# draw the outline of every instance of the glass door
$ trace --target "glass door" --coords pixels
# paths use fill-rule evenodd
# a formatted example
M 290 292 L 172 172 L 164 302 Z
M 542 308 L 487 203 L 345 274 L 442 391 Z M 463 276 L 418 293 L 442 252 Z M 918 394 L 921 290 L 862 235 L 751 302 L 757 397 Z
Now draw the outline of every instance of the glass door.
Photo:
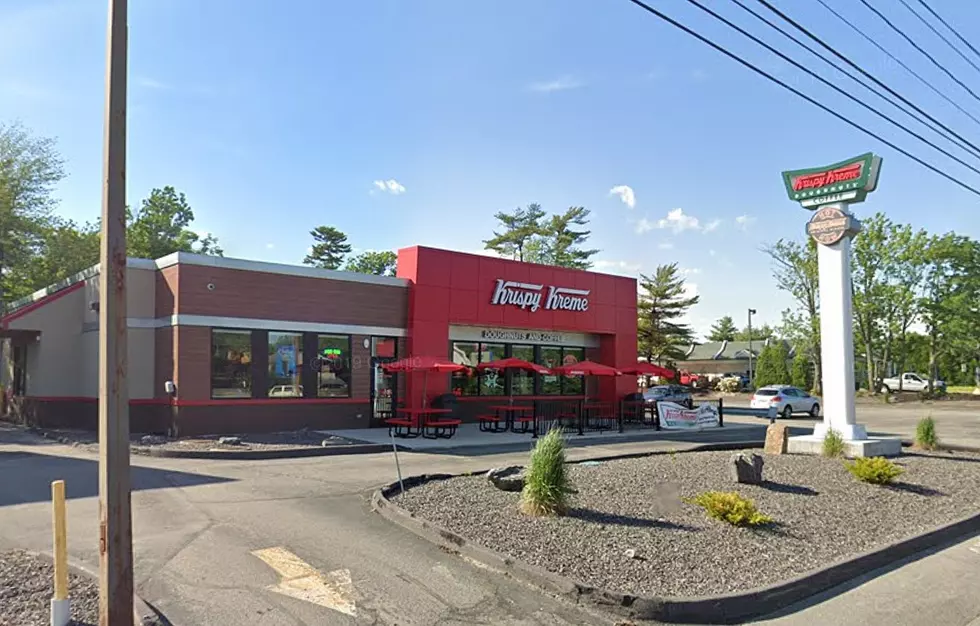
M 394 417 L 394 412 L 397 405 L 397 374 L 388 374 L 383 370 L 382 365 L 397 360 L 397 342 L 396 338 L 380 337 L 373 337 L 371 343 L 371 380 L 372 426 L 384 426 L 384 420 Z

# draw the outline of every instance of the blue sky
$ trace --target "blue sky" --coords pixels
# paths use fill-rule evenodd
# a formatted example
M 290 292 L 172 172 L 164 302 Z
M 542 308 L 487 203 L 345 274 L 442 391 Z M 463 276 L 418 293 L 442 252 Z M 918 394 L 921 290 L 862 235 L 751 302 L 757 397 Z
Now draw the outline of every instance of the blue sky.
M 789 300 L 774 287 L 762 245 L 782 237 L 802 239 L 808 212 L 787 200 L 778 174 L 785 169 L 822 165 L 871 150 L 884 156 L 880 187 L 857 212 L 885 211 L 896 221 L 979 236 L 975 197 L 622 0 L 503 0 L 481 3 L 458 0 L 293 0 L 280 9 L 256 0 L 130 0 L 128 197 L 134 206 L 152 187 L 171 185 L 186 193 L 197 215 L 196 228 L 217 234 L 228 256 L 298 263 L 309 245 L 308 231 L 319 223 L 336 225 L 358 249 L 386 249 L 421 244 L 478 252 L 494 227 L 493 213 L 537 201 L 550 212 L 581 204 L 591 209 L 598 270 L 635 275 L 676 260 L 703 301 L 690 314 L 699 332 L 728 313 L 742 325 L 747 307 L 758 309 L 757 323 L 777 323 Z M 104 0 L 0 0 L 0 121 L 20 120 L 40 135 L 56 137 L 70 175 L 58 189 L 62 213 L 81 221 L 95 219 L 100 207 L 106 8 Z M 833 106 L 846 115 L 975 185 L 980 178 L 870 115 L 682 1 L 651 3 Z M 775 3 L 915 102 L 971 139 L 980 139 L 980 129 L 812 2 Z M 827 0 L 967 108 L 978 111 L 977 103 L 856 2 Z M 980 75 L 895 2 L 877 2 L 883 11 L 979 93 Z M 968 39 L 980 42 L 980 7 L 952 0 L 934 0 L 930 3 Z M 815 68 L 816 62 L 729 2 L 711 5 Z

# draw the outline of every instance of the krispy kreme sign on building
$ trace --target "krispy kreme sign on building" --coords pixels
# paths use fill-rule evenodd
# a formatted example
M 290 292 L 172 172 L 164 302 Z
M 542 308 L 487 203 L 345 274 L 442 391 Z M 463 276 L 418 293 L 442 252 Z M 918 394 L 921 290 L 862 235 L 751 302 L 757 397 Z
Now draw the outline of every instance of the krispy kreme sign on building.
M 588 298 L 590 291 L 564 287 L 548 286 L 544 285 L 497 279 L 491 300 L 491 305 L 512 305 L 534 313 L 540 309 L 549 310 L 583 312 L 588 310 L 589 304 Z
M 866 154 L 828 166 L 799 170 L 786 171 L 782 173 L 787 192 L 791 200 L 799 201 L 803 207 L 814 208 L 826 204 L 837 202 L 855 203 L 863 201 L 868 193 L 876 188 L 880 170 L 881 158 L 871 153 Z

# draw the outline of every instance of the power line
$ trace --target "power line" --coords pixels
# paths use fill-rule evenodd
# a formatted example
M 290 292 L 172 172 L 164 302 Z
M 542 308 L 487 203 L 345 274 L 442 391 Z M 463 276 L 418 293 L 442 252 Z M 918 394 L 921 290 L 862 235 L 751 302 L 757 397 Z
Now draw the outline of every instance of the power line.
M 896 26 L 867 0 L 861 0 L 859 1 L 874 13 L 892 29 L 901 36 L 918 51 L 932 62 L 935 66 L 941 70 L 977 100 L 980 102 L 980 97 L 971 89 L 941 64 L 933 57 L 921 47 L 917 44 L 903 31 Z
M 936 18 L 941 23 L 949 30 L 977 56 L 980 57 L 980 52 L 955 29 L 935 11 L 931 7 L 925 0 L 918 0 L 920 4 Z
M 906 107 L 862 81 L 848 70 L 828 59 L 810 46 L 764 16 L 757 13 L 746 5 L 740 0 L 733 0 L 739 7 L 767 25 L 791 40 L 834 69 L 843 73 L 852 80 L 887 102 L 897 108 L 916 121 L 926 126 L 944 138 L 976 156 L 980 157 L 980 147 L 962 138 L 955 139 L 941 130 L 936 126 L 945 127 L 937 122 L 930 123 L 920 119 Z M 955 135 L 952 130 L 946 129 L 951 133 Z M 862 101 L 862 106 L 866 106 Z
M 697 0 L 687 0 L 688 3 L 693 5 L 755 42 L 785 61 L 800 69 L 890 124 L 923 142 L 955 161 L 974 172 L 980 175 L 980 169 L 972 165 L 898 122 L 889 117 L 847 91 L 829 81 L 780 51 L 711 9 L 703 5 Z
M 980 67 L 976 63 L 966 56 L 963 52 L 941 33 L 918 12 L 905 0 L 899 0 L 902 4 L 937 36 L 941 39 L 962 58 L 980 73 Z
M 866 129 L 808 95 L 791 86 L 688 27 L 640 0 L 627 0 L 630 2 L 671 25 L 681 30 L 756 73 L 764 77 L 821 109 L 847 124 L 909 158 L 933 172 L 980 197 L 980 190 L 956 178 L 933 165 L 923 160 L 870 130 Z
M 825 2 L 825 0 L 817 0 L 822 6 L 866 40 L 873 45 L 880 51 L 927 87 L 976 123 L 980 126 L 980 120 L 940 90 L 901 60 L 886 49 L 873 38 L 867 34 Z M 776 10 L 773 6 L 769 8 Z

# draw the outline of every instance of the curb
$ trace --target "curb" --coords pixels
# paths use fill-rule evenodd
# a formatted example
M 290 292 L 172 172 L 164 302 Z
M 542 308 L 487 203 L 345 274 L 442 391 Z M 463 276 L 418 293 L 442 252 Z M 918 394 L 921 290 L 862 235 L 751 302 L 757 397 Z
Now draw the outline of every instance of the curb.
M 134 626 L 171 626 L 169 621 L 160 613 L 138 595 L 134 593 L 133 599 L 134 619 Z M 75 562 L 69 561 L 69 571 L 79 577 L 99 580 L 98 574 Z M 54 559 L 52 554 L 45 552 L 26 551 L 52 564 Z
M 282 449 L 256 450 L 172 450 L 150 447 L 144 447 L 140 453 L 134 450 L 133 454 L 162 458 L 170 458 L 219 460 L 262 460 L 367 454 L 390 452 L 392 448 L 391 444 L 354 444 L 323 447 L 317 447 Z M 409 451 L 411 449 L 398 445 L 398 451 Z
M 769 615 L 818 594 L 911 557 L 923 556 L 926 551 L 951 545 L 966 537 L 980 533 L 980 512 L 919 535 L 847 558 L 789 580 L 739 593 L 692 598 L 635 596 L 589 586 L 473 543 L 462 536 L 423 519 L 392 503 L 387 497 L 399 490 L 398 483 L 392 483 L 372 492 L 371 505 L 378 514 L 453 554 L 470 559 L 506 576 L 510 576 L 577 604 L 586 603 L 631 619 L 650 620 L 671 623 L 738 624 L 750 619 Z M 460 474 L 430 474 L 404 478 L 405 488 L 411 488 L 430 481 L 452 478 Z M 609 460 L 670 453 L 663 450 L 644 453 L 603 457 L 589 460 Z M 688 452 L 724 449 L 709 444 L 677 451 Z

